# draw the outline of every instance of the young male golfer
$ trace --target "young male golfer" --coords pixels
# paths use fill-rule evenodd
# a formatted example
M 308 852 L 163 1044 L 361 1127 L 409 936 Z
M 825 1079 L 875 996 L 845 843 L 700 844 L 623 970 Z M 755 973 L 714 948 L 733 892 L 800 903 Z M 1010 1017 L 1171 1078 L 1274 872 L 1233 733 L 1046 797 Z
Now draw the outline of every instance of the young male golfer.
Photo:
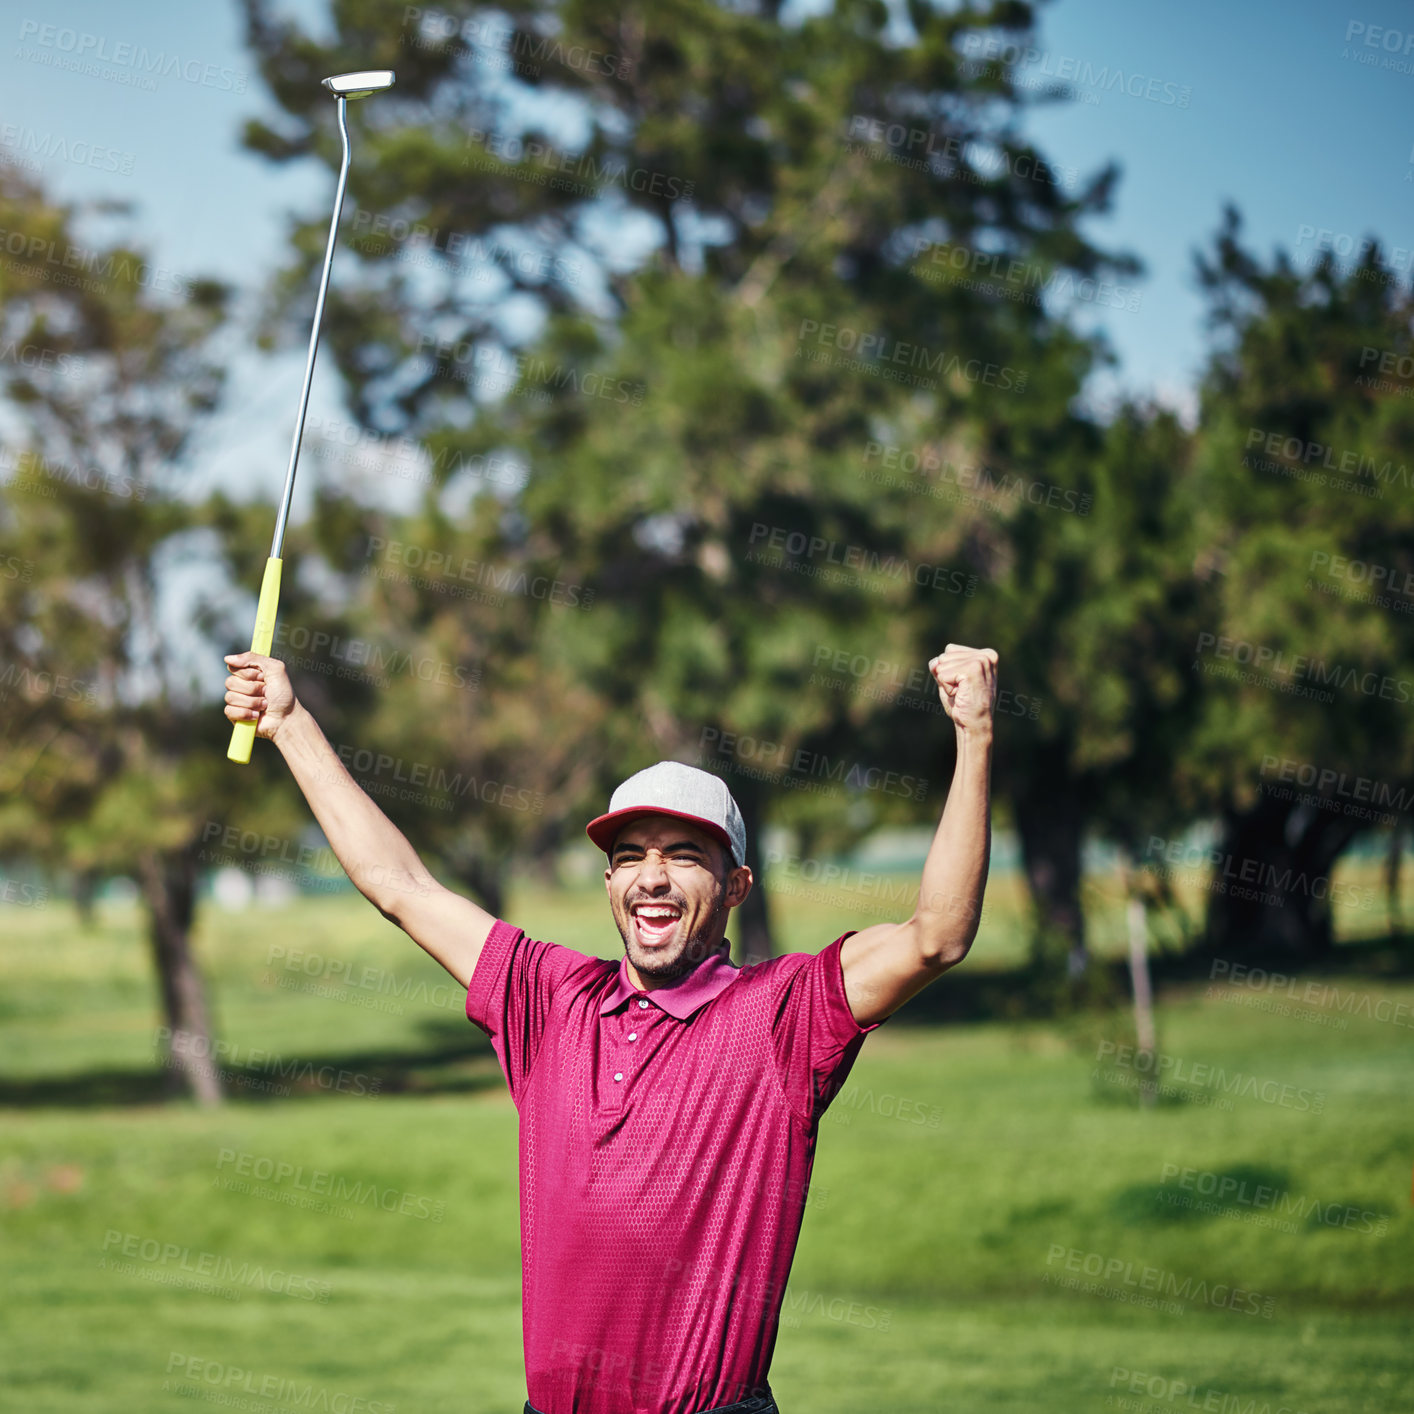
M 229 656 L 225 713 L 232 722 L 258 718 L 258 732 L 278 746 L 341 863 L 361 891 L 467 988 L 467 1016 L 489 1035 L 519 1113 L 524 1349 L 530 1414 L 777 1414 L 767 1379 L 781 1306 L 802 1220 L 820 1119 L 848 1075 L 865 1036 L 968 951 L 980 916 L 990 845 L 989 782 L 997 653 L 952 644 L 929 664 L 956 733 L 957 761 L 947 802 L 923 868 L 919 902 L 908 921 L 846 932 L 816 955 L 795 952 L 738 970 L 729 962 L 728 917 L 752 887 L 742 818 L 724 781 L 694 767 L 663 761 L 623 781 L 587 834 L 605 852 L 608 901 L 626 953 L 617 963 L 537 940 L 436 883 L 404 837 L 355 782 L 294 694 L 282 663 L 250 652 Z

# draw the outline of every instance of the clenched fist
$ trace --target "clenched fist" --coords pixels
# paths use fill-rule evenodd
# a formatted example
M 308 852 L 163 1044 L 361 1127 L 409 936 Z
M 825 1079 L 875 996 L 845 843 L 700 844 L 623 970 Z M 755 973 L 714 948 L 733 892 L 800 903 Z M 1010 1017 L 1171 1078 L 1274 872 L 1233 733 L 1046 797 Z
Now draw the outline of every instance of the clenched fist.
M 996 668 L 999 655 L 991 648 L 975 648 L 949 643 L 945 651 L 929 661 L 929 668 L 938 684 L 942 704 L 959 732 L 990 737 L 997 691 Z
M 225 715 L 233 722 L 257 720 L 256 735 L 273 741 L 280 726 L 297 704 L 284 663 L 279 660 L 250 651 L 224 657 L 231 674 L 226 678 Z

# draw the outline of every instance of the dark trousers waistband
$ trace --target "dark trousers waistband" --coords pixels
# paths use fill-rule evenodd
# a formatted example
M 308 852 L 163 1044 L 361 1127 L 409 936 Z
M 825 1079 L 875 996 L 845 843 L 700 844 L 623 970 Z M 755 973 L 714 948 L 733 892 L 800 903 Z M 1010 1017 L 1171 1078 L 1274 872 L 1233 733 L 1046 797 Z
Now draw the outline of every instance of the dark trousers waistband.
M 716 1406 L 707 1410 L 698 1411 L 698 1414 L 780 1414 L 773 1395 L 767 1394 L 753 1397 L 726 1405 Z M 524 1407 L 524 1414 L 543 1414 L 527 1400 Z

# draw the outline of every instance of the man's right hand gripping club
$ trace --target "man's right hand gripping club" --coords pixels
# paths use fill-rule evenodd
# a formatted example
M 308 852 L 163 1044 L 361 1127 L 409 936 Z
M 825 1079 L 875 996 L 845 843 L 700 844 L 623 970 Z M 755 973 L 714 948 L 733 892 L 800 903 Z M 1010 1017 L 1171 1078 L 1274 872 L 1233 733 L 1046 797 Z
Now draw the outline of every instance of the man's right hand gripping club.
M 298 707 L 285 665 L 279 660 L 250 651 L 226 656 L 224 660 L 230 671 L 225 683 L 225 714 L 231 722 L 256 721 L 256 736 L 273 741 L 281 725 Z

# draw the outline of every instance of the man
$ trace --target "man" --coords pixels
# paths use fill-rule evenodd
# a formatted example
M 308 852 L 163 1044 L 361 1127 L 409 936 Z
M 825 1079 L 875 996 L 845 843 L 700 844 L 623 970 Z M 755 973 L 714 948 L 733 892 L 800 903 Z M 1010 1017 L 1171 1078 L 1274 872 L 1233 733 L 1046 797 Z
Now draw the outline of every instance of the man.
M 280 749 L 342 865 L 361 891 L 467 988 L 467 1017 L 489 1034 L 519 1113 L 524 1345 L 529 1398 L 524 1414 L 777 1414 L 767 1379 L 784 1291 L 800 1229 L 821 1116 L 844 1082 L 866 1035 L 968 952 L 980 915 L 990 847 L 989 782 L 997 653 L 951 644 L 929 664 L 955 731 L 958 757 L 948 799 L 924 865 L 919 901 L 908 921 L 847 932 L 817 954 L 794 953 L 738 970 L 729 962 L 728 916 L 752 888 L 743 821 L 724 781 L 696 768 L 663 761 L 623 782 L 586 832 L 606 854 L 605 888 L 626 951 L 617 964 L 535 939 L 436 883 L 403 836 L 355 782 L 293 693 L 281 662 L 249 652 L 230 656 L 225 711 L 231 721 L 251 720 Z

